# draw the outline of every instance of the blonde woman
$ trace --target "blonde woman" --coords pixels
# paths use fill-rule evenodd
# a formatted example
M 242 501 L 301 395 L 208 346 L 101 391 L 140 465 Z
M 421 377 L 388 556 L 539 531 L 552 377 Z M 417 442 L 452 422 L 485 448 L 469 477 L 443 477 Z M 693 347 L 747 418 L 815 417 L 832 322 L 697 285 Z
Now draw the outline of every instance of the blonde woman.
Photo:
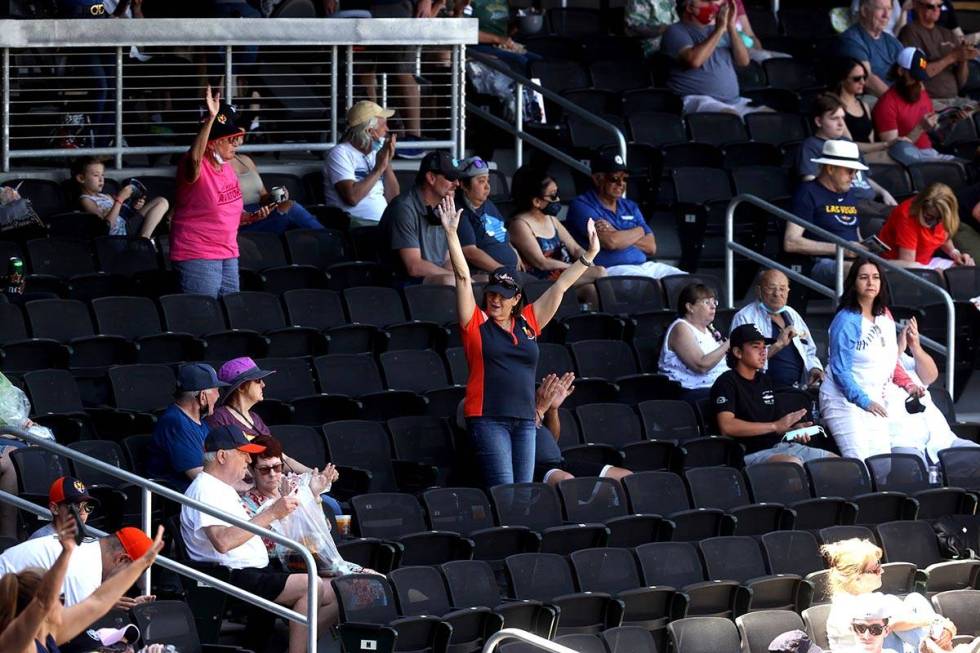
M 936 641 L 940 647 L 948 650 L 956 631 L 955 624 L 935 613 L 927 600 L 921 594 L 910 594 L 905 599 L 877 592 L 881 586 L 882 568 L 881 564 L 882 550 L 870 541 L 854 538 L 822 546 L 821 551 L 830 566 L 827 582 L 831 601 L 831 608 L 827 622 L 827 634 L 831 650 L 860 650 L 861 644 L 851 625 L 854 619 L 862 614 L 868 601 L 881 601 L 891 616 L 888 625 L 890 633 L 885 639 L 884 648 L 902 651 L 908 645 L 918 652 L 934 623 L 942 626 L 942 635 Z
M 891 249 L 882 254 L 883 258 L 891 260 L 901 267 L 928 268 L 940 270 L 955 266 L 975 266 L 974 258 L 956 248 L 952 239 L 959 228 L 958 202 L 951 188 L 943 183 L 936 182 L 928 186 L 916 196 L 901 203 L 894 209 L 877 236 Z M 936 257 L 938 251 L 943 252 L 947 257 Z

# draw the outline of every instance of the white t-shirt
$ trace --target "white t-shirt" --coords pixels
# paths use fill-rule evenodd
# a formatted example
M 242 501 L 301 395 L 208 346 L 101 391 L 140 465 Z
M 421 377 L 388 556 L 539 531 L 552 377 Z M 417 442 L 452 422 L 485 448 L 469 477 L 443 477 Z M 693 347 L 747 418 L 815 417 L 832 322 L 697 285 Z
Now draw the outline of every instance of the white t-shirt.
M 252 568 L 265 568 L 269 563 L 267 551 L 261 539 L 257 536 L 253 536 L 243 544 L 224 554 L 218 552 L 209 539 L 204 529 L 210 526 L 231 526 L 227 522 L 184 505 L 181 510 L 181 531 L 189 557 L 196 561 L 216 563 L 233 569 Z M 238 494 L 233 487 L 206 472 L 202 472 L 195 478 L 186 491 L 185 495 L 245 521 L 250 519 Z
M 62 590 L 65 596 L 65 605 L 70 606 L 76 604 L 90 596 L 102 583 L 103 568 L 100 542 L 98 540 L 84 543 L 77 547 L 70 559 Z M 42 537 L 26 541 L 5 551 L 0 557 L 0 576 L 9 573 L 16 573 L 31 568 L 35 568 L 45 571 L 51 568 L 61 553 L 63 547 L 55 537 Z
M 355 148 L 349 142 L 340 142 L 327 153 L 323 169 L 325 201 L 327 205 L 339 208 L 360 219 L 375 221 L 379 221 L 387 205 L 384 195 L 384 189 L 381 176 L 366 196 L 353 207 L 346 204 L 340 197 L 335 187 L 338 182 L 348 180 L 357 182 L 366 178 L 374 168 L 376 160 L 376 153 L 365 154 Z

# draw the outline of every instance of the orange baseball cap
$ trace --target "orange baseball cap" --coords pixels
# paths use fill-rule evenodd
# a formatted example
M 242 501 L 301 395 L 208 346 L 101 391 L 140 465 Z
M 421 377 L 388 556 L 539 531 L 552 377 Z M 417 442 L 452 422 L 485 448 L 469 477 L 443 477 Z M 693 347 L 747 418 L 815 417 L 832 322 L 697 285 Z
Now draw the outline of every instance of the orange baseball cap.
M 83 482 L 73 477 L 67 476 L 63 476 L 54 481 L 50 487 L 49 492 L 49 502 L 57 504 L 66 503 L 76 504 L 84 502 L 99 503 L 97 499 L 95 499 L 88 493 L 87 488 Z
M 124 527 L 116 532 L 115 535 L 120 541 L 124 549 L 132 561 L 142 557 L 152 547 L 152 541 L 144 532 L 137 528 L 133 527 Z

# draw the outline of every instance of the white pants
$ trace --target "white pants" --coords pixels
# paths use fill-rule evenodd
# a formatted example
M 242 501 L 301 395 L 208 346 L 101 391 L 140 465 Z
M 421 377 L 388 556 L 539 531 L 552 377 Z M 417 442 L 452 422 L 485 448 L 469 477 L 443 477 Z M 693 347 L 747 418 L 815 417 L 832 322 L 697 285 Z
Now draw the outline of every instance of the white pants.
M 843 456 L 863 460 L 872 455 L 891 453 L 891 439 L 888 419 L 871 413 L 848 401 L 836 392 L 825 392 L 826 382 L 821 387 L 820 400 L 822 421 L 829 429 Z
M 688 274 L 684 271 L 668 264 L 652 261 L 647 261 L 638 265 L 619 265 L 607 267 L 607 274 L 610 276 L 644 276 L 659 280 L 661 278 L 669 275 L 680 274 Z
M 683 99 L 683 114 L 707 112 L 719 112 L 734 113 L 742 117 L 750 113 L 772 110 L 767 107 L 761 106 L 750 106 L 751 99 L 743 97 L 739 97 L 734 104 L 728 104 L 707 95 L 685 95 Z

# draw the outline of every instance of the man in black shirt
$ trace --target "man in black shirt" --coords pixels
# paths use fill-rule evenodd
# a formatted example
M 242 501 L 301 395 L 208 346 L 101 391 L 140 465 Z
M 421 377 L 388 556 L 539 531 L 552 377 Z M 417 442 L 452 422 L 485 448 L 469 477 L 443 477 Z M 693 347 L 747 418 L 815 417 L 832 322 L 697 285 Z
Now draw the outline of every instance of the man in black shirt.
M 717 424 L 722 435 L 739 439 L 746 449 L 745 464 L 750 465 L 765 462 L 792 462 L 797 464 L 833 455 L 826 451 L 805 446 L 809 439 L 808 435 L 788 442 L 783 440 L 784 433 L 813 424 L 802 421 L 807 411 L 803 409 L 779 415 L 774 384 L 762 370 L 766 364 L 767 347 L 772 341 L 764 337 L 753 324 L 742 324 L 730 333 L 730 349 L 727 355 L 727 363 L 731 369 L 718 377 L 711 389 L 711 397 L 716 413 Z

